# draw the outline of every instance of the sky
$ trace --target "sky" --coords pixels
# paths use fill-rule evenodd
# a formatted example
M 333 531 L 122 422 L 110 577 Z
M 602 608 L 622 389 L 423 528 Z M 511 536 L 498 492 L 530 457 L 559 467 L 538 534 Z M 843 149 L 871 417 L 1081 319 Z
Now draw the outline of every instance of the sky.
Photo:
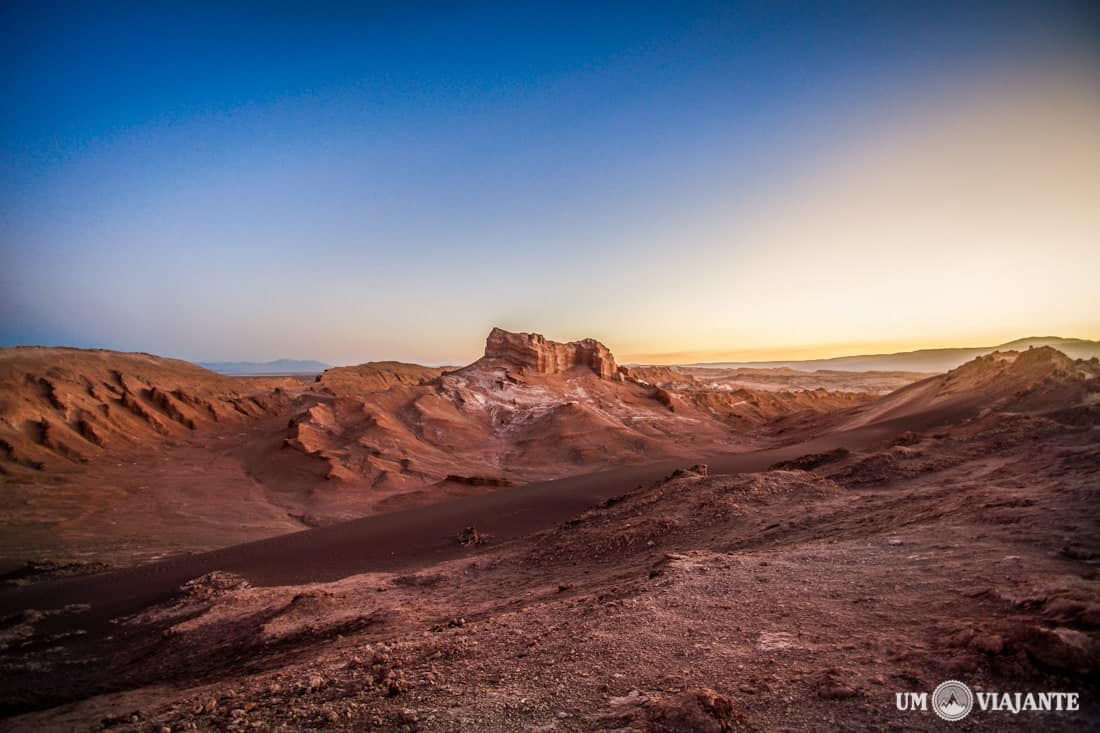
M 105 2 L 0 3 L 0 345 L 43 344 L 135 350 L 202 361 L 308 358 L 339 365 L 387 358 L 435 364 L 468 362 L 479 355 L 491 326 L 538 332 L 557 340 L 598 337 L 624 362 L 808 358 L 933 346 L 992 345 L 1031 334 L 1100 339 L 1100 6 L 1090 2 L 764 3 L 303 3 Z

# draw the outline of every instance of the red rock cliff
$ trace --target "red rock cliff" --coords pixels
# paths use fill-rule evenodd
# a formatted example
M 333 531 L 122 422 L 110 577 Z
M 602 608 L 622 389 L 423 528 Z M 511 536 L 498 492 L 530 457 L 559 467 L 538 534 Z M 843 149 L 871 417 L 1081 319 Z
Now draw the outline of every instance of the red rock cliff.
M 539 334 L 509 332 L 495 327 L 488 336 L 485 351 L 485 358 L 508 361 L 526 370 L 548 374 L 560 373 L 576 367 L 588 367 L 602 378 L 611 379 L 617 372 L 617 365 L 609 349 L 601 343 L 591 338 L 568 343 L 561 343 L 548 340 Z

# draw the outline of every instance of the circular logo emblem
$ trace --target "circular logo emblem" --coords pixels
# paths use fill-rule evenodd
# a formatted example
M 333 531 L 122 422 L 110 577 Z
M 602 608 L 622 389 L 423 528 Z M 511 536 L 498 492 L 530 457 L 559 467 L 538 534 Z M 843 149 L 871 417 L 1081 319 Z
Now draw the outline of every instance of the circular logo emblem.
M 932 695 L 932 706 L 935 713 L 941 718 L 948 721 L 956 721 L 965 718 L 972 710 L 974 698 L 970 688 L 964 683 L 954 680 L 950 680 L 942 683 L 936 687 Z

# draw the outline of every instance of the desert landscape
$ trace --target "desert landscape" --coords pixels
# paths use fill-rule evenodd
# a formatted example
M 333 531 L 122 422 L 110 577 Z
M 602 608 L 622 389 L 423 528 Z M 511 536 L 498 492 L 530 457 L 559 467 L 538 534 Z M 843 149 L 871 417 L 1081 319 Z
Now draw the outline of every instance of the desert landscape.
M 944 374 L 807 372 L 619 366 L 608 348 L 592 339 L 567 344 L 493 328 L 481 359 L 457 369 L 385 362 L 327 370 L 313 378 L 232 378 L 152 355 L 37 348 L 3 349 L 4 583 L 1 593 L 4 730 L 654 730 L 939 729 L 940 718 L 895 710 L 894 691 L 931 689 L 940 679 L 967 678 L 976 690 L 1026 686 L 1094 694 L 1100 657 L 1100 518 L 1095 500 L 1100 469 L 1100 360 L 1073 360 L 1050 347 L 986 354 Z M 1043 719 L 1051 730 L 1075 730 L 1098 722 L 1088 707 Z M 1032 718 L 994 713 L 998 729 L 1032 729 Z
M 48 547 L 69 562 L 135 561 L 170 552 L 201 550 L 389 510 L 610 467 L 770 446 L 773 432 L 805 435 L 803 422 L 870 401 L 881 387 L 880 377 L 904 383 L 920 374 L 869 374 L 817 377 L 827 387 L 786 387 L 791 375 L 761 370 L 749 388 L 669 368 L 622 368 L 600 343 L 558 344 L 530 334 L 514 334 L 495 329 L 488 337 L 483 358 L 464 368 L 445 369 L 387 362 L 329 369 L 313 378 L 228 378 L 186 363 L 143 355 L 36 348 L 4 350 L 0 366 L 3 389 L 2 466 L 9 487 L 1 558 L 9 564 Z
M 0 1 L 0 733 L 364 732 L 393 733 L 739 733 L 1100 731 L 1100 5 L 1093 0 L 928 2 L 453 3 Z

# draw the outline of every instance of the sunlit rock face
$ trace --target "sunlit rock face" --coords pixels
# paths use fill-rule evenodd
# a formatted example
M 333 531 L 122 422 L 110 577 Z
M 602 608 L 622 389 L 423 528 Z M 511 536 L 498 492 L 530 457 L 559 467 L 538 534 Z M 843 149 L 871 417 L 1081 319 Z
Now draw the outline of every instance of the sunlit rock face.
M 593 339 L 564 343 L 547 340 L 541 334 L 509 332 L 495 327 L 486 339 L 485 358 L 507 361 L 527 370 L 545 374 L 561 373 L 577 367 L 587 367 L 604 379 L 611 379 L 617 372 L 617 366 L 613 355 L 605 345 Z

